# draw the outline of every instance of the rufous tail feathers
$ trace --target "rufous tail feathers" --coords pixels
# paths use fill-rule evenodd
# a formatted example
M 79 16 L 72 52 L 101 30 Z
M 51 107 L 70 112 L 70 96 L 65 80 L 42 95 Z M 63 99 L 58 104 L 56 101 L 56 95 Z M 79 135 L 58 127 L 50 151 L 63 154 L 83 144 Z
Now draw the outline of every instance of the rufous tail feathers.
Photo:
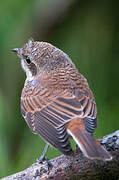
M 112 156 L 99 144 L 100 143 L 96 141 L 92 135 L 92 134 L 89 133 L 85 130 L 81 128 L 79 129 L 78 125 L 77 127 L 76 125 L 74 129 L 72 126 L 74 125 L 70 126 L 68 126 L 67 129 L 68 132 L 73 138 L 79 147 L 80 149 L 87 158 L 92 159 L 107 160 L 107 161 L 112 159 Z

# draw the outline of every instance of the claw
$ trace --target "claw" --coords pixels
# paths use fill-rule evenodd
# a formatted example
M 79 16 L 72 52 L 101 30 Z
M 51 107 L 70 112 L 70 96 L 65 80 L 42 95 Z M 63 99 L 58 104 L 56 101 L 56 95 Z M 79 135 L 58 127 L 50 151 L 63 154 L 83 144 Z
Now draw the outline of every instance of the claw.
M 41 155 L 41 157 L 35 161 L 38 163 L 44 163 L 46 166 L 47 168 L 48 173 L 49 171 L 52 166 L 52 164 L 50 163 L 48 158 L 44 156 Z
M 45 155 L 47 151 L 49 145 L 47 143 L 44 149 L 42 154 L 39 159 L 36 159 L 36 162 L 39 163 L 46 163 L 46 164 L 48 171 L 49 171 L 52 166 L 52 165 L 49 161 L 49 160 Z

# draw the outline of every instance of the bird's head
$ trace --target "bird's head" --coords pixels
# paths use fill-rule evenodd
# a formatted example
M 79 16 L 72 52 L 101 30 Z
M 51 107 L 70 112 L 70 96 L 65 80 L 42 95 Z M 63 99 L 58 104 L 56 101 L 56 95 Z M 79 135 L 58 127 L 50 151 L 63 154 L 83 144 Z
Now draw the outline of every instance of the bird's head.
M 43 72 L 45 71 L 49 71 L 57 68 L 64 67 L 71 62 L 70 58 L 62 51 L 49 43 L 45 42 L 41 42 L 35 41 L 32 39 L 31 39 L 21 48 L 16 48 L 12 50 L 15 53 L 20 57 L 21 61 L 22 68 L 25 70 L 26 74 L 28 79 L 32 78 L 34 76 L 38 75 Z

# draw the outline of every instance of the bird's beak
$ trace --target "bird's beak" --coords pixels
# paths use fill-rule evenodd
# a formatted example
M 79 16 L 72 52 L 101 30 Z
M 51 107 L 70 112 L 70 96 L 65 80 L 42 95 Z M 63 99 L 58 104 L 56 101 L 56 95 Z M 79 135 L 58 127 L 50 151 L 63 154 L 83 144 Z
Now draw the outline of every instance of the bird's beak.
M 17 53 L 15 54 L 20 55 L 20 48 L 15 48 L 11 50 L 13 51 L 11 52 Z

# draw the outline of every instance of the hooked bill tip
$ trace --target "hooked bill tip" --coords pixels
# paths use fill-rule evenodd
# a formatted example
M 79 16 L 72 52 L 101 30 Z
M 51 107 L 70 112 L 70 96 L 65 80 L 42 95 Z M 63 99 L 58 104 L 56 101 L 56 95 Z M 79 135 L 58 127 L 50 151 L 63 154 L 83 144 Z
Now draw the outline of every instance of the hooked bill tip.
M 17 53 L 15 54 L 19 54 L 19 48 L 15 48 L 11 50 L 13 51 L 11 52 Z

